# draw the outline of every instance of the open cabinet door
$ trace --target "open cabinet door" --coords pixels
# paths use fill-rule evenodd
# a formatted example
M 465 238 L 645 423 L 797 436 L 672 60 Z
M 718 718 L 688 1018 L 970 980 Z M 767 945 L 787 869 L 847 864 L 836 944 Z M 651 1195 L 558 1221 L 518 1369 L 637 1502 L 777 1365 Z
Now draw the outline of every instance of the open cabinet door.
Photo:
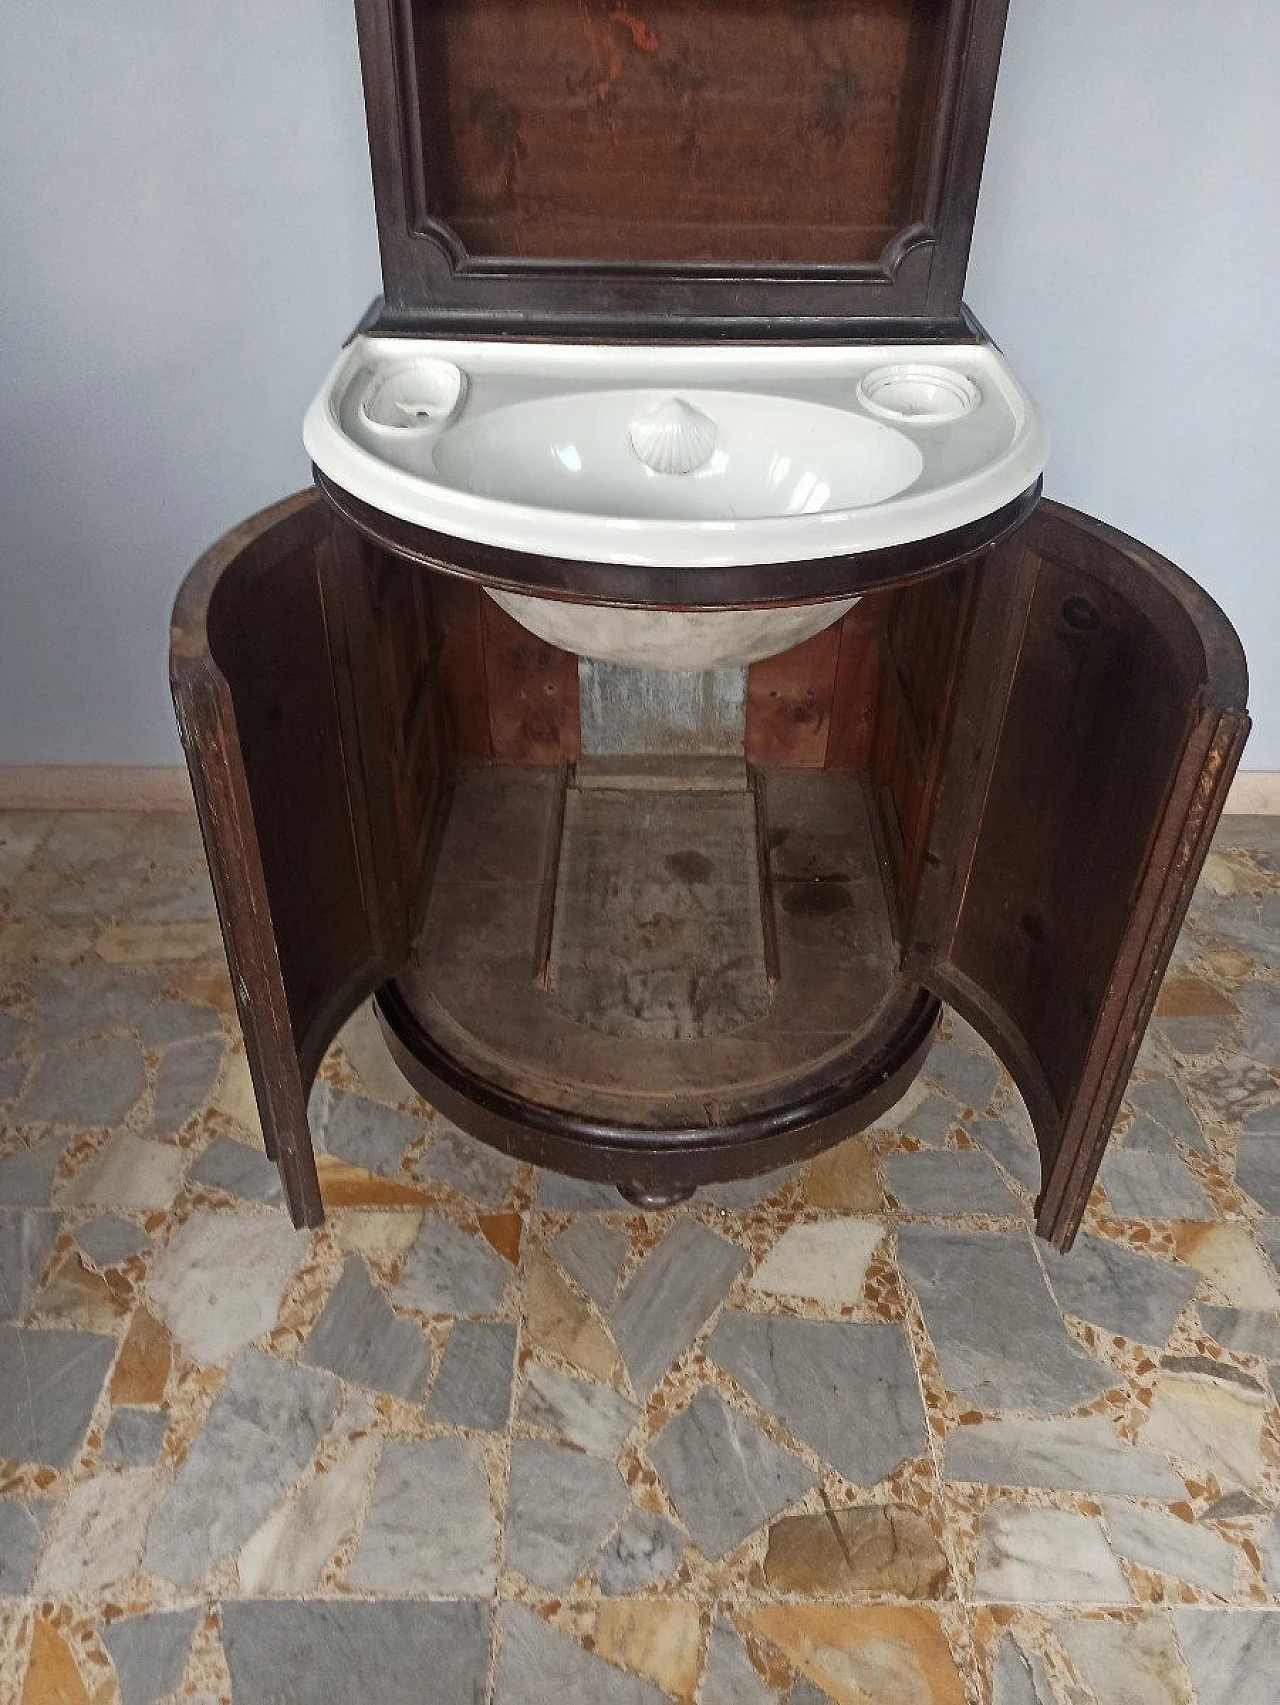
M 319 495 L 308 490 L 274 505 L 230 532 L 195 565 L 178 594 L 171 633 L 171 685 L 207 854 L 267 1150 L 277 1159 L 294 1223 L 318 1224 L 323 1216 L 307 1121 L 307 1094 L 324 1051 L 353 1009 L 406 959 L 424 886 L 421 877 L 446 784 L 446 740 L 428 582 L 335 523 Z
M 908 937 L 907 962 L 987 1038 L 1012 1072 L 1032 1116 L 1043 1161 L 1037 1230 L 1061 1248 L 1071 1245 L 1247 733 L 1245 661 L 1235 632 L 1207 594 L 1164 558 L 1086 516 L 1047 501 L 979 570 Z

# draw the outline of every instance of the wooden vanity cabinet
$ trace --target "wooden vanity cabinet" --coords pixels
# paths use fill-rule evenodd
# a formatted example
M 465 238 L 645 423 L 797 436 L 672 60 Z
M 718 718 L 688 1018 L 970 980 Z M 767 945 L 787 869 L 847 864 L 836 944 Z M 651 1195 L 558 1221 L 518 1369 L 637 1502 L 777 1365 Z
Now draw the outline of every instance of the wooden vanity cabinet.
M 981 1031 L 1014 1076 L 1035 1125 L 1044 1170 L 1037 1229 L 1062 1248 L 1071 1242 L 1247 730 L 1245 664 L 1233 631 L 1213 602 L 1170 563 L 1093 520 L 1045 501 L 990 547 L 965 549 L 869 590 L 838 626 L 748 672 L 745 753 L 753 786 L 795 791 L 795 776 L 867 810 L 872 880 L 849 886 L 876 941 L 882 986 L 864 1025 L 738 1104 L 631 1129 L 570 1083 L 543 1100 L 430 1031 L 417 990 L 432 977 L 430 908 L 455 799 L 501 773 L 531 778 L 554 823 L 580 758 L 577 661 L 516 627 L 457 563 L 427 568 L 303 492 L 250 519 L 203 556 L 181 589 L 174 614 L 170 671 L 266 1142 L 278 1161 L 295 1222 L 317 1224 L 323 1213 L 307 1122 L 307 1095 L 324 1051 L 355 1006 L 375 992 L 392 1050 L 414 1083 L 463 1126 L 522 1157 L 619 1183 L 636 1202 L 669 1201 L 708 1179 L 760 1172 L 838 1141 L 896 1101 L 925 1059 L 942 999 Z M 758 891 L 765 931 L 781 915 L 765 848 Z M 824 975 L 851 972 L 833 924 Z M 853 943 L 862 924 L 853 913 L 840 923 Z M 521 960 L 530 987 L 547 968 Z

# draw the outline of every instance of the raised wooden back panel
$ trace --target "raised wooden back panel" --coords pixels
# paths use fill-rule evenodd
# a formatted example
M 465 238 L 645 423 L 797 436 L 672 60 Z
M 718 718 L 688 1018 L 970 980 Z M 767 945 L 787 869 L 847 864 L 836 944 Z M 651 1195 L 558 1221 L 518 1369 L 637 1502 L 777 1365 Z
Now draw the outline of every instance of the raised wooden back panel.
M 820 335 L 868 316 L 965 336 L 959 304 L 1008 0 L 632 0 L 356 0 L 386 290 L 382 328 L 580 332 L 587 328 L 690 337 L 702 326 L 733 322 L 753 336 L 803 335 L 805 321 Z

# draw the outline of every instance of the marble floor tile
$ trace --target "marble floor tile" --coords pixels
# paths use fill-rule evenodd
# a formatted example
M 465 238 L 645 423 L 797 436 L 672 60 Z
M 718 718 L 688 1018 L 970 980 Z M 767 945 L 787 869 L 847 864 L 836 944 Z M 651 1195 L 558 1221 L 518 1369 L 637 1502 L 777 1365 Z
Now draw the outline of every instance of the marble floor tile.
M 925 1076 L 962 1106 L 980 1114 L 989 1108 L 998 1080 L 998 1067 L 989 1051 L 951 1041 L 941 1041 L 934 1044 L 925 1065 Z
M 304 1345 L 299 1358 L 304 1365 L 327 1370 L 352 1383 L 411 1401 L 419 1399 L 431 1367 L 432 1351 L 417 1322 L 397 1315 L 372 1281 L 363 1259 L 355 1254 L 347 1259 L 340 1277 Z
M 624 1672 L 597 1656 L 520 1603 L 504 1602 L 498 1613 L 499 1638 L 493 1705 L 568 1705 L 568 1701 L 590 1701 L 590 1705 L 665 1705 L 670 1696 L 651 1682 Z
M 899 1129 L 926 1146 L 944 1147 L 951 1131 L 962 1123 L 962 1110 L 950 1096 L 926 1095 L 913 1109 L 890 1128 Z
M 1132 1593 L 1096 1519 L 1073 1511 L 996 1503 L 983 1513 L 973 1595 L 976 1601 L 1004 1603 L 1061 1603 L 1120 1604 L 1131 1601 Z
M 1094 1615 L 1065 1618 L 1053 1625 L 1056 1637 L 1100 1705 L 1196 1705 L 1167 1612 L 1148 1612 L 1133 1620 Z
M 649 1446 L 649 1456 L 682 1521 L 705 1556 L 715 1559 L 735 1548 L 756 1529 L 806 1493 L 814 1483 L 814 1475 L 803 1463 L 775 1444 L 746 1417 L 728 1407 L 718 1395 L 702 1389 L 690 1405 L 669 1421 Z
M 855 1136 L 814 1158 L 805 1169 L 803 1187 L 804 1201 L 812 1208 L 851 1214 L 877 1213 L 884 1208 L 883 1195 L 869 1148 L 862 1136 Z
M 595 1654 L 638 1677 L 653 1681 L 669 1695 L 689 1699 L 698 1678 L 701 1638 L 698 1607 L 683 1599 L 605 1599 L 596 1609 L 590 1632 Z
M 323 1570 L 346 1535 L 356 1529 L 380 1447 L 377 1435 L 368 1434 L 355 1440 L 347 1453 L 305 1484 L 297 1497 L 280 1502 L 240 1550 L 237 1566 L 241 1592 L 253 1595 L 305 1595 L 318 1588 Z
M 1280 1314 L 1272 1310 L 1217 1307 L 1202 1302 L 1198 1310 L 1202 1325 L 1214 1340 L 1224 1348 L 1248 1355 L 1254 1355 L 1273 1360 L 1280 1359 Z
M 1025 1650 L 1011 1633 L 1003 1636 L 997 1644 L 992 1666 L 991 1705 L 1058 1705 L 1042 1659 L 1036 1652 Z
M 811 1321 L 726 1311 L 708 1343 L 706 1353 L 793 1436 L 809 1445 L 853 1484 L 872 1485 L 926 1448 L 925 1420 L 916 1373 L 903 1329 L 892 1324 Z
M 1258 1239 L 1267 1253 L 1273 1267 L 1280 1273 L 1280 1217 L 1272 1216 L 1256 1221 L 1255 1229 Z
M 767 1294 L 812 1300 L 836 1306 L 857 1304 L 861 1299 L 868 1267 L 885 1234 L 884 1223 L 869 1219 L 845 1217 L 794 1225 L 787 1229 L 753 1273 L 749 1289 Z
M 1237 1149 L 1235 1174 L 1237 1184 L 1269 1214 L 1280 1214 L 1280 1134 L 1242 1135 Z
M 1274 1705 L 1276 1678 L 1280 1671 L 1280 1611 L 1264 1610 L 1223 1611 L 1204 1607 L 1178 1607 L 1170 1612 L 1200 1705 Z
M 138 1469 L 117 1473 L 100 1473 L 93 1479 L 77 1483 L 48 1526 L 35 1584 L 37 1592 L 50 1597 L 65 1597 L 121 1589 L 125 1581 L 136 1572 L 142 1555 L 148 1520 L 161 1488 L 157 1476 L 149 1470 Z
M 502 1430 L 507 1424 L 510 1408 L 517 1330 L 511 1322 L 460 1320 L 453 1324 L 430 1394 L 427 1409 L 430 1420 L 470 1429 L 488 1431 Z
M 1212 1204 L 1179 1156 L 1138 1149 L 1108 1148 L 1097 1177 L 1116 1215 L 1123 1219 L 1178 1219 L 1209 1220 L 1215 1215 Z
M 222 1069 L 226 1048 L 224 1036 L 219 1032 L 189 1040 L 176 1042 L 162 1050 L 156 1074 L 155 1099 L 151 1128 L 158 1134 L 175 1134 L 193 1117 L 204 1109 Z
M 447 1184 L 478 1206 L 492 1210 L 502 1205 L 510 1191 L 515 1172 L 515 1163 L 508 1157 L 468 1136 L 445 1121 L 431 1127 L 432 1137 L 429 1149 L 416 1169 L 418 1175 Z
M 649 1392 L 675 1359 L 686 1351 L 748 1261 L 747 1252 L 740 1246 L 690 1219 L 679 1220 L 643 1262 L 621 1293 L 608 1316 L 609 1325 L 637 1392 Z
M 1046 1414 L 1070 1409 L 1098 1397 L 1111 1382 L 1108 1372 L 1088 1356 L 1067 1333 L 1026 1236 L 952 1231 L 936 1227 L 904 1226 L 898 1236 L 899 1267 L 915 1290 L 948 1388 L 983 1409 L 1018 1408 Z
M 30 1306 L 50 1257 L 59 1226 L 58 1215 L 37 1210 L 0 1208 L 0 1321 L 21 1321 Z
M 188 1176 L 191 1182 L 213 1187 L 233 1196 L 271 1206 L 278 1205 L 284 1200 L 278 1168 L 259 1146 L 241 1141 L 221 1133 L 213 1138 L 191 1167 Z
M 781 1650 L 801 1675 L 801 1689 L 807 1682 L 818 1690 L 818 1697 L 852 1705 L 964 1705 L 965 1689 L 935 1611 L 919 1606 L 872 1605 L 778 1604 L 751 1611 L 746 1619 L 750 1628 Z M 801 1691 L 800 1697 L 811 1701 L 815 1695 Z
M 1145 1448 L 1166 1451 L 1198 1471 L 1214 1474 L 1225 1488 L 1248 1488 L 1256 1486 L 1262 1471 L 1261 1437 L 1268 1403 L 1262 1394 L 1229 1387 L 1213 1379 L 1164 1372 L 1156 1381 L 1147 1417 L 1138 1439 Z
M 199 1606 L 165 1613 L 144 1613 L 105 1623 L 100 1633 L 115 1670 L 121 1705 L 153 1705 L 180 1685 L 200 1612 Z
M 479 1442 L 455 1438 L 439 1438 L 422 1441 L 390 1441 L 384 1446 L 363 1531 L 348 1572 L 348 1583 L 357 1590 L 404 1594 L 481 1597 L 493 1592 L 497 1574 L 498 1531 Z
M 310 1234 L 293 1230 L 282 1213 L 251 1216 L 197 1209 L 173 1231 L 168 1244 L 152 1262 L 146 1281 L 147 1293 L 180 1346 L 197 1361 L 220 1363 L 270 1329 L 276 1321 L 283 1295 L 310 1248 Z
M 167 1419 L 162 1413 L 148 1409 L 123 1407 L 114 1410 L 103 1438 L 101 1453 L 103 1462 L 126 1468 L 150 1467 L 158 1460 L 167 1430 Z
M 55 1174 L 67 1141 L 65 1136 L 50 1135 L 26 1146 L 12 1148 L 0 1158 L 0 1205 L 16 1207 L 46 1207 L 50 1205 Z
M 721 1617 L 714 1622 L 709 1633 L 699 1701 L 701 1705 L 779 1705 L 782 1695 L 769 1685 L 751 1660 L 739 1633 L 726 1618 Z
M 488 1609 L 479 1603 L 368 1602 L 323 1600 L 306 1603 L 252 1600 L 226 1603 L 222 1610 L 222 1642 L 236 1704 L 317 1705 L 316 1678 L 323 1675 L 325 1700 L 365 1700 L 382 1705 L 422 1705 L 424 1677 L 430 1677 L 430 1705 L 475 1705 L 482 1699 L 490 1639 Z
M 616 1531 L 603 1545 L 596 1561 L 595 1572 L 602 1592 L 611 1597 L 626 1595 L 669 1580 L 679 1566 L 687 1542 L 683 1533 L 665 1517 L 631 1508 Z
M 81 1205 L 144 1212 L 163 1211 L 170 1206 L 183 1181 L 189 1159 L 187 1152 L 173 1145 L 145 1139 L 125 1130 L 114 1133 L 97 1153 L 54 1192 L 60 1205 Z
M 1245 1309 L 1280 1310 L 1280 1287 L 1261 1256 L 1248 1227 L 1244 1223 L 1190 1223 L 1177 1227 L 1175 1240 L 1179 1257 L 1209 1281 L 1216 1293 L 1212 1300 Z
M 518 1411 L 518 1419 L 527 1426 L 551 1434 L 589 1454 L 612 1461 L 637 1420 L 641 1410 L 611 1387 L 572 1376 L 534 1362 L 529 1368 L 527 1384 Z
M 613 1464 L 557 1444 L 535 1439 L 516 1439 L 512 1445 L 506 1521 L 506 1561 L 536 1586 L 555 1593 L 565 1589 L 590 1566 L 606 1536 L 622 1516 L 627 1504 L 626 1484 Z
M 231 1365 L 202 1428 L 168 1492 L 151 1517 L 144 1556 L 145 1568 L 183 1588 L 196 1587 L 212 1562 L 233 1552 L 257 1529 L 282 1491 L 299 1477 L 333 1416 L 338 1396 L 338 1384 L 327 1375 L 292 1367 L 256 1351 L 242 1350 Z
M 426 1134 L 427 1127 L 423 1120 L 350 1092 L 332 1089 L 322 1083 L 311 1094 L 310 1119 L 316 1148 L 377 1175 L 393 1178 L 405 1177 L 401 1162 L 408 1148 Z
M 629 1248 L 629 1240 L 624 1233 L 593 1219 L 583 1218 L 576 1220 L 549 1244 L 550 1251 L 561 1267 L 601 1309 L 607 1310 L 615 1298 L 621 1268 Z
M 796 1176 L 798 1169 L 792 1165 L 757 1176 L 714 1183 L 702 1188 L 699 1194 L 717 1207 L 730 1212 L 738 1212 L 757 1205 L 773 1196 Z
M 622 1369 L 617 1349 L 605 1326 L 563 1277 L 544 1250 L 536 1247 L 528 1257 L 523 1294 L 525 1343 L 561 1358 L 583 1374 L 601 1381 L 611 1381 Z
M 1130 1086 L 1126 1099 L 1131 1108 L 1149 1118 L 1169 1135 L 1201 1153 L 1208 1153 L 1209 1149 L 1199 1117 L 1192 1108 L 1183 1090 L 1173 1079 L 1165 1077 Z
M 113 1213 L 106 1213 L 86 1221 L 76 1227 L 75 1238 L 81 1250 L 93 1266 L 100 1270 L 107 1270 L 149 1247 L 151 1239 L 141 1227 Z
M 1185 1486 L 1162 1455 L 1124 1442 L 1104 1415 L 1044 1420 L 1005 1419 L 957 1427 L 946 1435 L 943 1460 L 945 1475 L 952 1480 L 1004 1486 L 1035 1487 L 1175 1499 L 1185 1496 Z
M 27 1329 L 0 1325 L 0 1457 L 64 1468 L 71 1464 L 83 1444 L 91 1416 L 117 1348 L 115 1337 L 79 1331 Z
M 857 1507 L 818 1514 L 781 1517 L 771 1525 L 763 1568 L 766 1582 L 778 1591 L 829 1598 L 851 1593 L 891 1595 L 926 1600 L 949 1597 L 949 1572 L 944 1554 L 926 1517 L 909 1506 L 894 1504 Z
M 884 1155 L 879 1163 L 887 1191 L 905 1213 L 952 1216 L 957 1214 L 1006 1215 L 1023 1213 L 1022 1205 L 1006 1186 L 989 1155 L 980 1150 L 925 1149 L 910 1153 Z
M 482 1237 L 466 1232 L 438 1215 L 427 1213 L 391 1297 L 399 1304 L 430 1314 L 474 1316 L 491 1314 L 497 1310 L 512 1275 L 510 1266 L 498 1256 Z
M 1162 1346 L 1168 1339 L 1177 1320 L 1199 1286 L 1197 1271 L 1144 1255 L 1115 1242 L 1082 1233 L 1066 1256 L 1042 1243 L 1038 1252 L 1059 1305 L 1068 1313 L 1110 1332 L 1141 1343 Z
M 0 1498 L 0 1597 L 26 1595 L 31 1588 L 34 1577 L 37 1553 L 52 1506 L 47 1499 Z
M 1034 1196 L 1041 1189 L 1041 1163 L 1039 1151 L 1033 1138 L 1015 1129 L 1001 1116 L 975 1118 L 966 1121 L 963 1128 L 1012 1177 Z
M 130 1038 L 118 1037 L 57 1049 L 44 1057 L 14 1116 L 18 1121 L 30 1123 L 54 1123 L 81 1129 L 112 1127 L 122 1122 L 140 1100 L 145 1086 L 144 1059 L 138 1043 Z
M 1187 1522 L 1167 1510 L 1145 1507 L 1113 1498 L 1102 1499 L 1102 1512 L 1114 1554 L 1229 1600 L 1233 1592 L 1235 1550 L 1213 1529 Z

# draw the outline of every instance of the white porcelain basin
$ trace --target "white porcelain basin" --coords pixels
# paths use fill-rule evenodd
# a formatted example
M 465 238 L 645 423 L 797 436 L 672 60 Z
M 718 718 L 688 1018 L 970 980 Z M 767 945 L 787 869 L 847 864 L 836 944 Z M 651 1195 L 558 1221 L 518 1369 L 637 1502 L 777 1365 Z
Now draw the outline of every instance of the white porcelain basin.
M 864 552 L 925 539 L 993 514 L 1032 485 L 1042 471 L 1047 441 L 1034 406 L 992 346 L 649 347 L 356 338 L 342 355 L 304 420 L 304 442 L 314 462 L 333 482 L 378 510 L 438 532 L 511 550 L 607 564 L 692 567 L 778 564 Z M 624 662 L 679 669 L 749 662 L 797 643 L 845 613 L 850 598 L 759 610 L 653 611 L 574 604 L 492 589 L 492 596 L 535 633 L 568 649 Z

